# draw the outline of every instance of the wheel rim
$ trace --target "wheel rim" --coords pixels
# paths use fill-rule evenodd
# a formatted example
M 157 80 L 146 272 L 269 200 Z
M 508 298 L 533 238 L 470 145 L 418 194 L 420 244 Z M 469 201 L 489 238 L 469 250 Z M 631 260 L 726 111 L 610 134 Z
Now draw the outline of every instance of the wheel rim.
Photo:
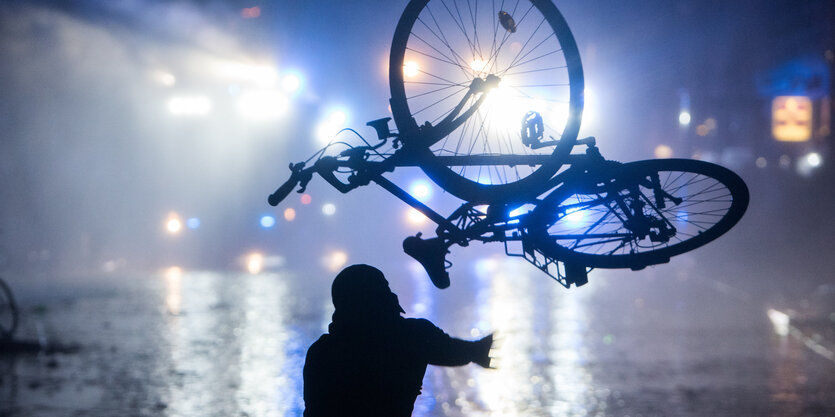
M 640 210 L 649 218 L 664 219 L 676 232 L 667 242 L 653 241 L 649 234 L 640 239 L 625 240 L 616 235 L 632 233 L 620 219 L 626 218 L 621 207 L 613 201 L 601 204 L 600 195 L 573 193 L 559 197 L 562 202 L 556 211 L 559 220 L 552 222 L 543 230 L 549 237 L 540 236 L 559 259 L 570 259 L 590 266 L 608 268 L 636 268 L 668 261 L 670 257 L 699 247 L 717 238 L 738 222 L 746 210 L 749 196 L 744 182 L 734 173 L 719 166 L 699 161 L 685 160 L 660 160 L 627 164 L 624 169 L 633 180 L 639 178 L 650 180 L 653 173 L 657 173 L 662 188 L 674 197 L 683 199 L 678 205 L 667 199 L 665 208 L 657 207 L 654 194 L 648 187 L 638 186 L 641 198 L 646 205 Z M 663 226 L 659 225 L 654 231 L 658 235 Z M 621 190 L 620 195 L 627 195 L 626 190 Z M 581 239 L 579 235 L 594 236 Z M 634 190 L 627 193 L 634 196 Z
M 422 167 L 433 180 L 453 194 L 470 201 L 482 201 L 489 191 L 491 199 L 502 194 L 517 194 L 522 190 L 512 185 L 534 178 L 551 176 L 556 171 L 576 140 L 582 109 L 583 75 L 577 47 L 565 21 L 554 5 L 548 1 L 414 0 L 406 7 L 396 30 L 391 51 L 390 74 L 392 114 L 404 140 L 426 122 L 437 126 L 465 96 L 473 79 L 493 75 L 501 78 L 500 86 L 487 92 L 482 104 L 453 131 L 428 146 L 434 156 L 444 157 L 476 155 L 489 158 L 478 164 L 459 158 L 454 163 L 448 158 L 428 158 Z M 524 145 L 521 138 L 522 121 L 528 111 L 536 111 L 543 119 L 542 141 L 560 140 L 560 145 L 533 149 Z M 493 157 L 509 155 L 556 155 L 532 165 L 514 165 Z M 516 31 L 512 33 L 504 27 L 497 14 L 502 10 L 514 19 Z M 465 102 L 460 114 L 473 107 L 482 94 L 476 94 Z

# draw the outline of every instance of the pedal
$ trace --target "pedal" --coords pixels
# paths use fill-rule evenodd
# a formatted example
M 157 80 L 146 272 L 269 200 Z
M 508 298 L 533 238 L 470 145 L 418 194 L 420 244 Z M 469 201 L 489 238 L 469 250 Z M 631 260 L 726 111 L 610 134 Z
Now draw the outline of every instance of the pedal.
M 565 277 L 567 284 L 573 283 L 577 287 L 584 285 L 588 283 L 588 275 L 586 267 L 584 265 L 572 263 L 564 263 Z

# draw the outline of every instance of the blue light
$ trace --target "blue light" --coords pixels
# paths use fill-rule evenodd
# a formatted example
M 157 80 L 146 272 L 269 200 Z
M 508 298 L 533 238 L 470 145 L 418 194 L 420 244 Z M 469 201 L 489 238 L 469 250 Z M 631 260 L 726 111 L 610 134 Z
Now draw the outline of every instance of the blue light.
M 192 218 L 187 219 L 186 224 L 189 229 L 195 229 L 199 228 L 201 223 L 199 218 L 194 217 L 190 217 Z
M 260 218 L 260 224 L 263 228 L 267 229 L 271 228 L 276 224 L 276 220 L 273 216 L 269 215 L 265 215 Z
M 420 201 L 425 201 L 431 198 L 432 193 L 432 189 L 430 185 L 427 181 L 418 179 L 412 182 L 409 189 L 411 195 Z

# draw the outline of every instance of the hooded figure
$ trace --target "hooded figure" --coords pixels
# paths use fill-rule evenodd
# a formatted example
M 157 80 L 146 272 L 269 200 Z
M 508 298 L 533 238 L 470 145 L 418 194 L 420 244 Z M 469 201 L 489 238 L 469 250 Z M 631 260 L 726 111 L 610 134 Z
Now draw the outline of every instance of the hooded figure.
M 404 311 L 381 271 L 368 265 L 353 265 L 340 272 L 334 280 L 331 291 L 335 311 L 327 334 L 323 335 L 309 348 L 304 367 L 305 417 L 332 416 L 410 416 L 416 399 L 420 392 L 427 365 L 458 366 L 474 362 L 484 367 L 490 367 L 489 350 L 492 344 L 492 335 L 477 341 L 468 341 L 452 338 L 426 319 L 407 319 L 400 316 Z

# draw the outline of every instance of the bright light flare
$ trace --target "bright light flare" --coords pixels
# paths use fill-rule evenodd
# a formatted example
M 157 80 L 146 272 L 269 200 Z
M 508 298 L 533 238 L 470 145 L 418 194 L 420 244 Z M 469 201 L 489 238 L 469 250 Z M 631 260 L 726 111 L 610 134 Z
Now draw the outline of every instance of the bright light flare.
M 691 114 L 687 111 L 681 111 L 678 118 L 679 124 L 684 127 L 689 126 L 689 125 L 691 121 Z
M 336 212 L 336 206 L 331 203 L 327 203 L 322 206 L 322 213 L 327 216 L 331 216 L 335 214 Z
M 566 214 L 562 219 L 569 222 L 574 224 L 581 223 L 585 219 L 586 215 L 585 211 L 581 208 L 572 208 L 567 210 Z
M 190 117 L 207 115 L 211 112 L 212 106 L 211 100 L 205 96 L 196 95 L 194 96 L 174 96 L 169 99 L 167 105 L 168 110 L 172 115 Z
M 316 136 L 321 144 L 328 144 L 342 128 L 348 120 L 348 116 L 346 112 L 339 109 L 330 111 L 330 112 L 322 122 L 320 122 L 316 129 Z
M 282 78 L 281 83 L 281 89 L 287 93 L 292 94 L 298 92 L 301 88 L 302 83 L 301 79 L 298 75 L 294 74 L 287 74 Z
M 410 190 L 410 194 L 417 199 L 421 201 L 424 201 L 430 198 L 432 193 L 432 190 L 430 186 L 426 181 L 422 180 L 416 180 L 411 183 Z
M 251 274 L 256 274 L 260 273 L 263 269 L 264 265 L 264 258 L 262 254 L 257 252 L 255 252 L 248 255 L 246 261 L 246 265 L 247 271 Z
M 767 314 L 772 323 L 775 333 L 781 336 L 787 336 L 790 331 L 790 316 L 784 313 L 774 309 L 768 309 Z
M 811 176 L 814 170 L 820 167 L 823 163 L 822 157 L 819 153 L 815 152 L 811 152 L 798 159 L 796 168 L 798 173 L 803 176 Z
M 176 213 L 171 213 L 168 217 L 165 224 L 166 229 L 169 234 L 175 235 L 180 233 L 182 229 L 182 223 L 179 217 Z
M 417 76 L 419 74 L 420 70 L 418 63 L 414 61 L 409 61 L 404 63 L 403 68 L 403 72 L 405 77 L 409 77 L 409 78 Z
M 470 62 L 470 68 L 477 72 L 481 72 L 486 66 L 487 62 L 481 59 L 475 59 Z
M 256 121 L 267 121 L 279 119 L 287 113 L 290 107 L 289 99 L 282 92 L 271 90 L 245 92 L 239 96 L 237 102 L 237 109 L 240 116 L 246 119 Z
M 805 163 L 809 165 L 810 167 L 815 168 L 821 166 L 822 162 L 822 158 L 820 154 L 816 152 L 811 152 L 804 157 Z

